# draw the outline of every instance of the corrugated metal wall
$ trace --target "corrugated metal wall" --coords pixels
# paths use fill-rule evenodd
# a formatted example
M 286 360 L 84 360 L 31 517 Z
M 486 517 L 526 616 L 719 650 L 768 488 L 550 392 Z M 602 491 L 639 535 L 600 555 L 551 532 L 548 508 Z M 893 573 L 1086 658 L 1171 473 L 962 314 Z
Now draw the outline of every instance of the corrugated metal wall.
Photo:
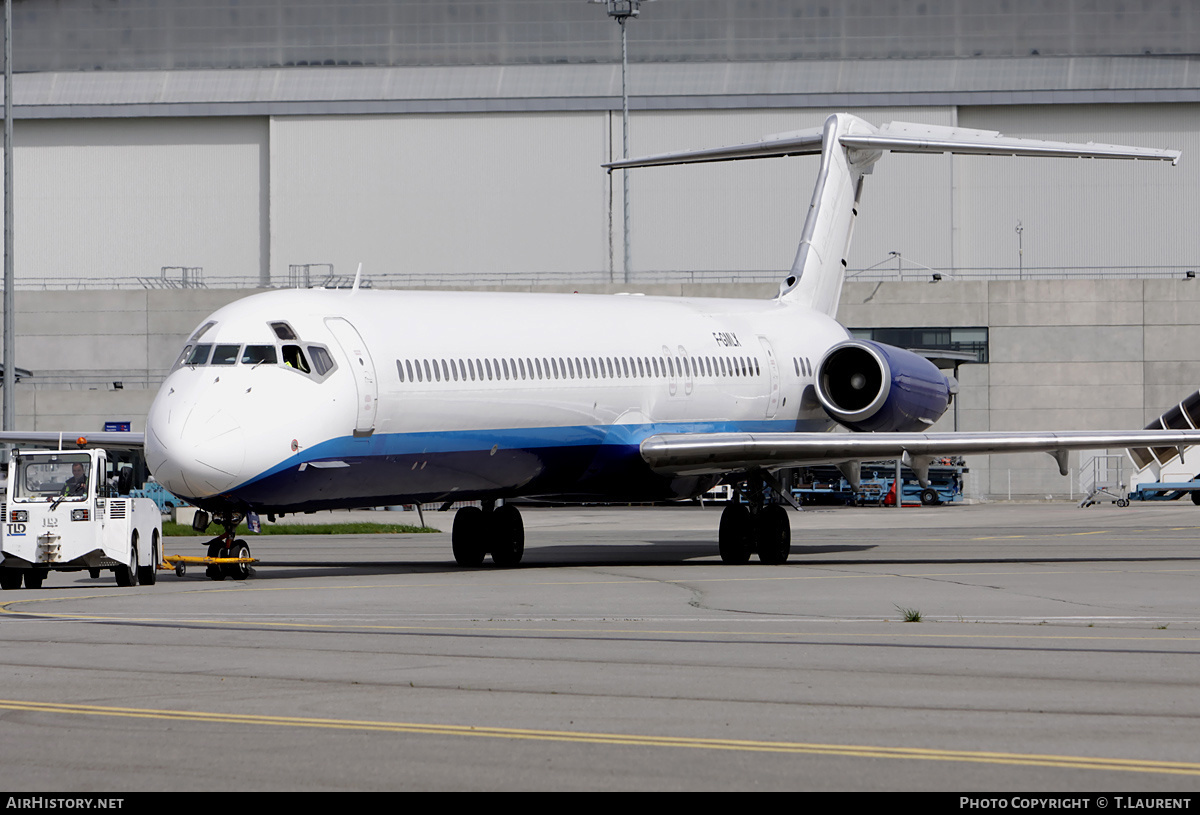
M 1193 227 L 1200 213 L 1196 190 L 1200 188 L 1200 105 L 1163 105 L 982 107 L 961 109 L 959 120 L 961 126 L 1001 130 L 1008 135 L 1182 149 L 1181 164 L 1102 161 L 1037 160 L 957 157 L 955 180 L 956 220 L 961 239 L 955 245 L 955 262 L 960 267 L 1017 267 L 1018 249 L 1017 222 L 1022 223 L 1023 267 L 1100 266 L 1171 266 L 1194 263 L 1200 258 L 1200 233 Z
M 570 273 L 601 268 L 606 261 L 608 178 L 600 166 L 606 157 L 606 113 L 566 113 L 531 117 L 508 115 L 425 115 L 398 117 L 277 117 L 271 120 L 271 171 L 272 277 L 285 282 L 288 264 L 333 263 L 339 272 L 352 274 L 358 262 L 364 263 L 365 274 L 398 273 L 460 277 L 466 286 L 477 273 Z
M 599 166 L 621 152 L 620 115 L 601 112 L 21 121 L 16 129 L 17 271 L 20 280 L 156 276 L 161 266 L 201 266 L 209 280 L 237 276 L 253 282 L 269 269 L 273 283 L 286 283 L 289 264 L 330 263 L 347 275 L 362 261 L 368 275 L 398 274 L 467 285 L 477 276 L 518 274 L 624 280 L 620 181 Z M 1185 151 L 1180 167 L 1149 163 L 887 155 L 869 178 L 849 260 L 851 268 L 906 268 L 1183 266 L 1200 260 L 1196 189 L 1200 188 L 1200 104 L 1162 105 L 867 109 L 855 111 L 874 123 L 902 119 L 996 129 L 1006 134 L 1175 147 Z M 631 171 L 633 281 L 648 273 L 787 269 L 792 262 L 819 163 L 816 157 Z M 630 123 L 632 155 L 756 140 L 764 135 L 818 125 L 826 115 L 808 110 L 636 112 Z M 1018 221 L 1024 253 L 1018 260 Z
M 202 266 L 207 274 L 257 276 L 266 263 L 266 121 L 252 118 L 170 119 L 147 119 L 22 121 L 14 128 L 15 268 L 19 280 L 91 277 L 158 277 L 161 266 Z
M 600 164 L 621 151 L 621 117 L 602 112 L 526 116 L 275 117 L 271 126 L 272 277 L 284 281 L 289 263 L 333 263 L 348 274 L 363 260 L 368 275 L 389 271 L 469 280 L 475 274 L 583 274 L 592 279 L 623 278 L 622 203 L 619 173 L 610 178 Z M 730 164 L 646 169 L 631 172 L 632 258 L 634 272 L 781 270 L 792 264 L 819 163 L 816 157 Z M 950 160 L 937 157 L 904 157 L 887 161 L 869 181 L 865 208 L 852 253 L 853 263 L 864 266 L 889 259 L 888 251 L 899 251 L 926 265 L 950 265 Z M 642 112 L 631 118 L 631 153 L 635 155 L 756 140 L 767 134 L 820 125 L 826 114 L 803 111 Z M 874 109 L 859 112 L 875 122 L 901 118 L 947 124 L 952 120 L 948 109 Z M 611 258 L 609 232 L 610 195 L 612 208 Z
M 631 172 L 632 250 L 634 271 L 683 270 L 779 270 L 791 268 L 819 167 L 818 156 L 644 169 Z M 929 265 L 949 264 L 950 162 L 940 157 L 915 157 L 885 158 L 867 180 L 861 213 L 850 254 L 851 267 L 864 267 L 889 258 L 889 251 L 899 251 Z M 691 148 L 714 147 L 758 140 L 765 135 L 821 126 L 828 114 L 822 111 L 753 110 L 745 111 L 650 113 L 631 116 L 631 154 L 636 156 Z M 950 125 L 950 109 L 912 108 L 907 109 L 868 109 L 852 111 L 875 124 L 896 119 Z M 620 118 L 614 117 L 613 143 L 620 149 Z M 915 195 L 921 206 L 911 206 Z

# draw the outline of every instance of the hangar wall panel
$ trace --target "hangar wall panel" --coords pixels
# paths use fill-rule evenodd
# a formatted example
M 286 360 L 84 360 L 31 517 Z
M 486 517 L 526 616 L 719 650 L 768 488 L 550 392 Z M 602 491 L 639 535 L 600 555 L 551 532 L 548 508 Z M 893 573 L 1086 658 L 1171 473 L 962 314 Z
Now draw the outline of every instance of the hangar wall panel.
M 259 276 L 266 262 L 266 120 L 253 118 L 188 119 L 24 120 L 14 126 L 15 266 L 19 279 L 98 277 L 158 277 L 162 266 L 199 266 L 207 276 Z
M 144 432 L 146 417 L 155 391 L 139 389 L 108 391 L 81 391 L 37 390 L 20 392 L 17 398 L 17 411 L 23 417 L 17 429 L 40 431 L 76 431 L 101 430 L 107 421 L 129 421 L 132 432 Z
M 162 266 L 203 266 L 205 277 L 286 284 L 290 264 L 329 263 L 346 276 L 362 261 L 368 276 L 390 273 L 471 286 L 477 276 L 532 275 L 624 281 L 620 175 L 609 176 L 599 165 L 621 152 L 620 114 L 596 111 L 549 113 L 47 120 L 22 120 L 17 128 L 17 270 L 21 280 L 156 276 Z M 877 108 L 852 111 L 874 123 L 901 120 L 983 127 L 1012 134 L 1178 147 L 1186 152 L 1179 168 L 1157 163 L 885 155 L 868 178 L 848 261 L 852 271 L 869 268 L 927 279 L 930 268 L 1183 267 L 1200 254 L 1199 205 L 1192 191 L 1200 186 L 1200 122 L 1200 104 L 1165 106 L 1033 106 L 1013 108 Z M 819 164 L 817 156 L 645 169 L 630 172 L 633 280 L 641 273 L 781 272 L 791 266 Z M 758 109 L 735 111 L 633 111 L 630 152 L 636 155 L 757 140 L 765 135 L 821 125 L 826 112 Z M 1017 221 L 1022 223 L 1023 256 L 1018 260 Z
M 960 126 L 996 130 L 1008 135 L 1081 142 L 1113 143 L 1183 150 L 1183 157 L 1178 167 L 1162 162 L 1015 159 L 962 156 L 955 158 L 955 216 L 962 239 L 956 242 L 955 263 L 964 268 L 1111 267 L 1176 266 L 1194 261 L 1200 251 L 1200 233 L 1193 228 L 1200 214 L 1200 202 L 1194 193 L 1200 183 L 1200 105 L 1176 104 L 1172 105 L 1055 105 L 961 108 L 959 115 Z M 1015 229 L 1019 221 L 1023 227 L 1020 243 Z M 1023 261 L 1017 256 L 1023 244 Z
M 610 176 L 599 166 L 621 152 L 621 116 L 599 112 L 530 115 L 441 115 L 334 117 L 275 117 L 271 123 L 271 280 L 284 281 L 291 264 L 333 263 L 339 274 L 351 274 L 361 260 L 366 274 L 403 273 L 435 278 L 460 277 L 466 286 L 476 274 L 582 274 L 594 280 L 623 279 L 623 207 L 620 174 Z M 791 267 L 819 165 L 817 156 L 767 161 L 643 169 L 629 173 L 632 209 L 632 267 L 635 272 L 780 271 Z M 864 208 L 851 249 L 851 266 L 891 262 L 890 250 L 914 256 L 927 265 L 947 266 L 951 257 L 951 161 L 945 157 L 907 156 L 889 161 L 868 180 Z M 631 155 L 755 141 L 765 135 L 821 125 L 826 112 L 753 110 L 694 112 L 636 112 L 630 117 Z M 856 112 L 874 123 L 898 118 L 950 124 L 951 109 L 867 109 Z
M 361 261 L 367 274 L 458 275 L 467 286 L 475 274 L 596 272 L 607 264 L 608 175 L 600 166 L 607 159 L 607 112 L 538 115 L 458 115 L 279 117 L 271 119 L 271 279 L 286 282 L 290 264 L 333 263 L 338 274 L 352 275 Z
M 817 155 L 764 160 L 649 168 L 631 171 L 632 261 L 634 271 L 755 270 L 790 270 L 821 161 Z M 946 267 L 951 262 L 951 162 L 947 156 L 885 156 L 866 180 L 862 209 L 850 250 L 851 269 L 892 261 L 889 251 L 897 251 L 929 266 Z M 634 112 L 630 116 L 630 154 L 634 156 L 751 142 L 768 135 L 821 126 L 831 111 L 817 110 L 738 110 L 718 111 Z M 850 111 L 874 124 L 897 120 L 947 125 L 954 123 L 952 108 L 862 108 Z M 614 180 L 617 213 L 616 256 L 621 263 L 620 178 Z M 621 119 L 612 116 L 614 154 L 620 155 Z

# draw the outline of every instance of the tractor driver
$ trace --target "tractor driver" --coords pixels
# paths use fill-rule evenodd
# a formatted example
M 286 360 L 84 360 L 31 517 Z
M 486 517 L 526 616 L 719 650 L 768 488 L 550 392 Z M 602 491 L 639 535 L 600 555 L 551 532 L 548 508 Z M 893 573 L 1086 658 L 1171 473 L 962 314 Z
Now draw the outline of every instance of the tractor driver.
M 87 474 L 84 465 L 78 462 L 72 463 L 72 476 L 66 482 L 64 490 L 64 495 L 80 495 L 85 493 L 87 489 Z

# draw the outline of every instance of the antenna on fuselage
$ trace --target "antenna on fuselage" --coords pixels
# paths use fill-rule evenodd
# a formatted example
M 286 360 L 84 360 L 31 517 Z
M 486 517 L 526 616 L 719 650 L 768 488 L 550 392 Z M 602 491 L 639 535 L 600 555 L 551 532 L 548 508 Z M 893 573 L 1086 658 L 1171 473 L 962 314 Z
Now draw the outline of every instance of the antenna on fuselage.
M 352 287 L 352 292 L 355 292 L 359 290 L 360 283 L 361 279 L 361 273 L 363 268 L 363 264 L 361 261 L 358 265 L 356 273 Z

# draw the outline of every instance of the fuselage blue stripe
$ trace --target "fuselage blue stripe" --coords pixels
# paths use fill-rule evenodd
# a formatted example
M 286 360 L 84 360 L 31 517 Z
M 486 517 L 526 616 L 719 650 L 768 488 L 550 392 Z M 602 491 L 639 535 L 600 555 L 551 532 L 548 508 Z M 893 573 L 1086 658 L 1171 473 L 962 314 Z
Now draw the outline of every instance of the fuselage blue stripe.
M 255 483 L 301 465 L 324 462 L 418 455 L 433 455 L 488 450 L 494 447 L 498 450 L 540 450 L 564 448 L 614 446 L 637 447 L 646 437 L 668 433 L 775 432 L 796 431 L 796 420 L 670 422 L 611 425 L 477 429 L 374 434 L 364 437 L 344 436 L 328 440 L 298 452 L 294 455 L 234 488 L 233 493 Z

